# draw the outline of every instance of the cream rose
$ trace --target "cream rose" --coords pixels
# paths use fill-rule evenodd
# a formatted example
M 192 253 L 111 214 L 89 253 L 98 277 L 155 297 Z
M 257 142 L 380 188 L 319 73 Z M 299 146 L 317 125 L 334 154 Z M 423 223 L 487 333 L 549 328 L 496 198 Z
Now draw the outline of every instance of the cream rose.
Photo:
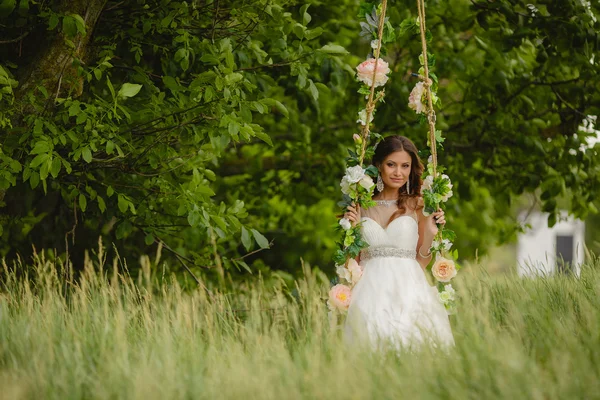
M 354 286 L 360 279 L 364 270 L 362 268 L 355 259 L 350 259 L 348 263 L 347 269 L 350 273 L 351 277 L 351 281 Z
M 409 104 L 408 102 L 409 107 L 417 113 L 424 113 L 426 110 L 425 106 L 422 101 L 423 96 L 425 89 L 423 82 L 418 82 L 415 86 L 411 92 L 409 96 Z
M 377 87 L 385 85 L 388 79 L 387 75 L 390 71 L 388 63 L 381 59 L 376 60 L 372 58 L 365 61 L 357 66 L 357 76 L 358 80 L 364 83 L 369 86 L 371 86 L 373 82 L 373 76 L 376 68 L 375 77 L 375 87 Z
M 336 265 L 336 273 L 341 281 L 349 283 L 352 282 L 352 275 L 350 270 L 348 270 L 343 264 L 341 265 Z
M 448 282 L 457 275 L 456 267 L 454 261 L 447 259 L 443 257 L 438 257 L 432 268 L 431 272 L 435 279 L 441 282 Z
M 364 175 L 362 179 L 359 182 L 359 184 L 363 187 L 368 190 L 372 187 L 374 186 L 374 182 L 372 178 L 370 176 L 366 175 Z
M 432 188 L 433 184 L 433 175 L 428 175 L 424 180 L 422 185 L 421 188 L 421 193 L 422 195 L 425 190 L 429 190 Z

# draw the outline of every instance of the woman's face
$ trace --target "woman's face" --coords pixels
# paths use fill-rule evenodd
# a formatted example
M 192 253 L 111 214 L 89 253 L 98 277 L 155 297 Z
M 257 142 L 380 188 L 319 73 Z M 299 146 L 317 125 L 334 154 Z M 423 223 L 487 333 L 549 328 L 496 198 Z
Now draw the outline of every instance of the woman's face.
M 396 189 L 398 189 L 406 183 L 410 175 L 412 164 L 412 159 L 408 152 L 402 150 L 400 151 L 394 152 L 385 158 L 380 168 L 381 177 L 386 187 Z

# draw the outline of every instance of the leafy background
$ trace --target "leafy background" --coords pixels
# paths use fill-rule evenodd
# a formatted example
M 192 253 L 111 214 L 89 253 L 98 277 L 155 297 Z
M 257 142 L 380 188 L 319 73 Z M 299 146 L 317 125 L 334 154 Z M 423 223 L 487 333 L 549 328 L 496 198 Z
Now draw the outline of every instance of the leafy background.
M 161 246 L 172 270 L 185 276 L 186 269 L 213 282 L 273 271 L 285 278 L 298 273 L 300 258 L 325 270 L 332 269 L 339 183 L 362 101 L 353 70 L 370 52 L 369 43 L 359 37 L 359 1 L 343 0 L 339 2 L 267 0 L 247 1 L 202 1 L 10 0 L 0 3 L 0 85 L 0 254 L 6 258 L 29 257 L 34 247 L 47 250 L 47 257 L 79 260 L 101 237 L 131 261 Z M 453 180 L 455 196 L 447 203 L 449 225 L 457 234 L 461 257 L 472 260 L 500 243 L 510 243 L 523 228 L 516 219 L 517 210 L 525 207 L 548 212 L 551 226 L 562 208 L 583 219 L 597 212 L 600 181 L 597 148 L 585 141 L 596 134 L 579 129 L 589 115 L 600 115 L 599 40 L 598 4 L 572 0 L 527 2 L 519 1 L 427 1 L 427 23 L 435 40 L 429 45 L 435 57 L 442 106 L 437 125 L 445 134 L 440 160 Z M 386 103 L 379 107 L 374 122 L 378 134 L 404 134 L 424 149 L 427 135 L 407 105 L 408 94 L 417 81 L 409 75 L 418 69 L 419 40 L 401 28 L 402 21 L 416 17 L 416 3 L 394 0 L 387 8 L 397 38 L 385 55 L 393 71 L 386 87 Z M 593 227 L 587 230 L 592 248 L 596 246 Z

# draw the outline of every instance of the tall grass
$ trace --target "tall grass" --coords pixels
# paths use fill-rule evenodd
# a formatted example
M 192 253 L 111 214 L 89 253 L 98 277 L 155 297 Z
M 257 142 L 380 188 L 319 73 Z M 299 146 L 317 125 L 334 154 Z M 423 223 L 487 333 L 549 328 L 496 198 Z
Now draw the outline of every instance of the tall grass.
M 293 288 L 262 283 L 240 284 L 230 293 L 202 290 L 184 292 L 176 282 L 168 279 L 157 287 L 151 283 L 158 266 L 143 257 L 141 275 L 135 279 L 119 272 L 118 261 L 109 266 L 87 260 L 84 273 L 77 283 L 67 282 L 56 271 L 61 269 L 41 257 L 35 257 L 31 276 L 16 276 L 22 265 L 4 265 L 0 290 L 0 398 L 5 399 L 256 399 L 344 398 L 361 399 L 600 399 L 600 265 L 596 260 L 583 267 L 580 279 L 563 276 L 524 280 L 512 275 L 494 278 L 465 269 L 455 284 L 461 295 L 459 313 L 451 318 L 457 345 L 447 353 L 427 349 L 403 354 L 353 351 L 344 345 L 339 331 L 329 323 L 324 299 L 329 287 L 326 277 L 306 267 Z

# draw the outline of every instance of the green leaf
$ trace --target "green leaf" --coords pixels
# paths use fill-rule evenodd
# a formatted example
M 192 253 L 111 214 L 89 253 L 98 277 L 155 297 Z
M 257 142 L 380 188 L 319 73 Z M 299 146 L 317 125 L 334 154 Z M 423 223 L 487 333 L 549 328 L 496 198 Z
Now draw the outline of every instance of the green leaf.
M 194 209 L 188 213 L 188 222 L 190 226 L 195 227 L 200 223 L 202 217 L 199 209 L 196 208 Z
M 319 51 L 328 54 L 345 55 L 350 53 L 343 47 L 339 45 L 333 44 L 327 44 L 317 50 Z
M 114 188 L 113 190 L 112 186 L 108 186 L 106 192 L 108 197 L 110 198 L 114 193 Z
M 242 226 L 241 233 L 241 237 L 242 243 L 246 250 L 249 252 L 252 246 L 252 242 L 250 234 L 246 228 Z
M 254 237 L 254 238 L 259 246 L 264 249 L 265 248 L 269 248 L 269 243 L 268 241 L 261 233 L 254 229 L 251 230 L 251 231 Z
M 317 101 L 319 97 L 319 92 L 317 88 L 312 80 L 309 80 L 309 90 L 314 100 Z
M 119 210 L 123 213 L 125 213 L 129 207 L 129 202 L 122 194 L 118 194 L 118 206 Z
M 48 154 L 46 153 L 42 153 L 44 154 L 39 154 L 30 162 L 29 167 L 31 168 L 35 168 L 42 164 L 43 163 L 48 159 Z
M 44 140 L 43 140 L 36 142 L 35 146 L 29 154 L 33 155 L 36 154 L 48 153 L 52 148 L 51 144 Z
M 260 101 L 262 102 L 262 103 L 276 108 L 279 111 L 287 118 L 289 118 L 289 112 L 287 108 L 279 101 L 271 98 L 267 98 Z
M 310 15 L 310 14 L 307 13 L 307 10 L 310 6 L 310 4 L 306 4 L 300 8 L 300 15 L 302 16 L 303 22 L 302 22 L 305 26 L 309 24 L 310 23 L 312 19 Z
M 48 23 L 48 30 L 53 30 L 58 26 L 59 20 L 58 16 L 56 13 L 52 13 L 49 18 Z
M 114 88 L 108 76 L 107 77 L 107 85 L 111 93 L 113 100 L 116 97 Z
M 104 200 L 101 196 L 97 196 L 96 199 L 96 200 L 98 204 L 99 210 L 103 213 L 104 213 L 106 209 L 106 205 Z
M 34 189 L 37 187 L 40 181 L 40 177 L 38 172 L 36 171 L 32 171 L 29 180 L 31 188 Z
M 92 155 L 91 151 L 89 147 L 84 147 L 82 150 L 82 156 L 84 160 L 88 163 L 90 163 L 92 160 Z
M 55 157 L 52 161 L 50 172 L 53 178 L 57 178 L 60 172 L 62 165 L 61 159 L 57 157 Z
M 74 38 L 77 34 L 78 31 L 77 22 L 71 15 L 67 15 L 63 17 L 62 30 L 65 35 L 70 38 Z
M 133 97 L 138 94 L 142 87 L 140 84 L 124 83 L 120 89 L 118 93 L 119 96 L 123 98 Z
M 262 140 L 268 144 L 272 147 L 273 147 L 273 143 L 272 140 L 269 135 L 264 132 L 261 130 L 254 130 L 253 133 L 256 137 Z
M 87 204 L 87 200 L 86 196 L 82 193 L 80 193 L 79 198 L 79 204 L 80 208 L 84 213 L 86 210 Z
M 252 270 L 250 268 L 247 264 L 247 263 L 242 260 L 231 260 L 234 264 L 240 266 L 250 273 L 251 274 L 252 274 Z
M 210 196 L 214 196 L 215 194 L 215 193 L 210 187 L 203 185 L 200 184 L 195 188 L 198 193 L 204 194 Z
M 153 235 L 154 234 L 148 233 L 145 237 L 145 243 L 146 245 L 150 245 L 154 243 L 155 239 Z

